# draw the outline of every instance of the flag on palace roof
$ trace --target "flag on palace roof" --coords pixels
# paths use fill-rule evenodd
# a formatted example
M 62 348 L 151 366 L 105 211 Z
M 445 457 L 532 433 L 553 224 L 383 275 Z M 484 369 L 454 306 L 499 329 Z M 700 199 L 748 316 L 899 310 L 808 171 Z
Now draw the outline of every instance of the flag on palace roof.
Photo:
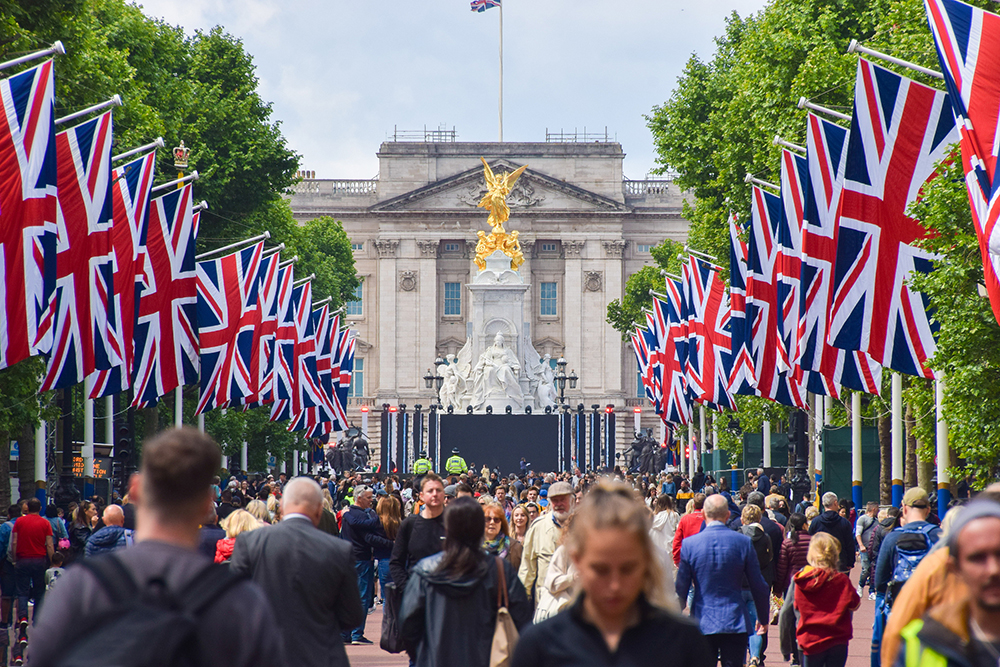
M 472 0 L 471 5 L 471 9 L 472 11 L 481 13 L 490 8 L 501 6 L 501 0 Z
M 937 48 L 949 97 L 956 115 L 960 119 L 961 149 L 967 189 L 984 267 L 984 282 L 995 318 L 1000 321 L 1000 228 L 1000 181 L 996 177 L 1000 113 L 1000 16 L 955 0 L 925 0 L 925 5 Z
M 3 112 L 0 116 L 0 369 L 13 365 L 30 356 L 48 352 L 51 346 L 51 301 L 55 283 L 57 184 L 56 143 L 54 133 L 54 86 L 53 61 L 49 61 L 0 81 L 0 100 L 3 104 Z
M 861 59 L 858 63 L 852 129 L 849 135 L 837 241 L 837 252 L 829 317 L 829 340 L 840 349 L 866 351 L 877 363 L 903 373 L 929 378 L 934 375 L 926 363 L 936 350 L 936 325 L 926 296 L 909 288 L 908 278 L 914 271 L 925 273 L 932 271 L 934 255 L 913 244 L 927 234 L 922 225 L 907 214 L 908 205 L 917 200 L 923 184 L 935 175 L 935 166 L 959 137 L 948 95 Z
M 56 134 L 58 198 L 56 273 L 56 287 L 52 304 L 52 344 L 46 374 L 40 386 L 41 391 L 68 387 L 84 381 L 86 376 L 99 370 L 107 370 L 124 363 L 124 355 L 113 308 L 115 266 L 112 233 L 113 224 L 111 179 L 112 115 L 110 111 Z

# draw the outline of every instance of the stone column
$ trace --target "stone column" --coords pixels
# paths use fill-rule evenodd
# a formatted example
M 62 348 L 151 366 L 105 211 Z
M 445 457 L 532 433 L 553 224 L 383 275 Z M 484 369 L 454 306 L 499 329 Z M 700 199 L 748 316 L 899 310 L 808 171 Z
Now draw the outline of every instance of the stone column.
M 602 277 L 603 289 L 601 302 L 605 305 L 605 315 L 599 319 L 603 331 L 604 345 L 603 388 L 605 392 L 620 393 L 623 379 L 623 345 L 620 334 L 606 322 L 606 304 L 615 299 L 622 299 L 624 291 L 624 268 L 623 257 L 627 242 L 623 238 L 603 242 L 605 256 L 603 276 Z M 585 276 L 585 287 L 589 285 L 589 278 Z
M 568 369 L 579 369 L 582 387 L 588 387 L 587 373 L 583 372 L 583 326 L 568 326 L 569 314 L 574 313 L 577 321 L 582 310 L 582 259 L 582 252 L 586 241 L 578 240 L 563 240 L 562 245 L 565 259 L 563 280 L 561 286 L 561 307 L 559 314 L 564 334 L 565 357 L 568 363 Z
M 433 369 L 433 362 L 437 355 L 439 299 L 437 290 L 439 283 L 437 272 L 438 240 L 421 240 L 416 241 L 419 257 L 418 317 L 415 323 L 419 331 L 419 338 L 416 350 L 417 391 L 423 390 L 423 375 L 427 368 Z
M 395 403 L 397 384 L 396 312 L 397 308 L 396 298 L 397 260 L 399 239 L 378 239 L 373 241 L 378 255 L 378 266 L 375 278 L 375 284 L 366 287 L 365 306 L 369 317 L 377 313 L 377 347 L 379 359 L 379 394 L 386 397 L 387 402 Z

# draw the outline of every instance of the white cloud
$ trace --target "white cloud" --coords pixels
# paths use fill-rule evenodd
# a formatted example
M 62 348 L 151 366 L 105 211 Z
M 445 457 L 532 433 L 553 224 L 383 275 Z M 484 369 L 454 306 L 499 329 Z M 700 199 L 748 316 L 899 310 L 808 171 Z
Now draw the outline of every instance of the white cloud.
M 243 40 L 258 68 L 263 98 L 270 101 L 291 147 L 303 155 L 302 167 L 328 178 L 367 178 L 378 172 L 376 150 L 393 128 L 418 129 L 444 123 L 457 128 L 460 140 L 494 141 L 497 134 L 497 40 L 499 10 L 470 13 L 467 0 L 431 0 L 420 3 L 393 3 L 328 0 L 146 0 L 145 12 L 183 26 L 188 33 L 218 25 Z M 744 15 L 761 9 L 765 0 L 669 0 L 657 3 L 639 0 L 504 0 L 504 133 L 507 140 L 542 141 L 547 130 L 607 131 L 618 138 L 626 152 L 625 173 L 639 179 L 655 164 L 652 140 L 642 115 L 667 99 L 692 50 L 709 58 L 727 17 L 734 10 Z

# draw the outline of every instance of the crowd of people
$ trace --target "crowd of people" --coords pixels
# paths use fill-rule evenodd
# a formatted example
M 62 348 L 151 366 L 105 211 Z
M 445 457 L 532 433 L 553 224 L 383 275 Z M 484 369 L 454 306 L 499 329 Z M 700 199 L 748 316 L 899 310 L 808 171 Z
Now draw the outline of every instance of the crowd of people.
M 380 645 L 393 653 L 404 649 L 412 666 L 497 665 L 499 650 L 516 666 L 639 664 L 650 660 L 685 666 L 764 664 L 769 625 L 776 625 L 784 658 L 803 667 L 844 665 L 854 626 L 852 617 L 866 591 L 876 604 L 872 665 L 997 665 L 1000 649 L 1000 496 L 991 486 L 971 503 L 950 510 L 941 526 L 923 489 L 907 490 L 900 509 L 869 503 L 859 515 L 849 501 L 826 492 L 817 505 L 793 496 L 784 477 L 752 472 L 733 490 L 730 476 L 580 472 L 501 474 L 449 459 L 451 472 L 435 473 L 425 456 L 421 474 L 408 477 L 354 472 L 295 477 L 239 474 L 220 480 L 218 445 L 193 429 L 174 429 L 144 444 L 141 467 L 120 504 L 81 501 L 64 514 L 33 499 L 9 508 L 9 522 L 0 525 L 2 618 L 16 639 L 3 657 L 42 667 L 97 653 L 113 664 L 349 665 L 348 645 L 368 645 L 366 618 L 380 604 L 385 612 Z M 112 657 L 124 647 L 134 652 L 116 663 Z M 849 578 L 858 560 L 858 583 Z

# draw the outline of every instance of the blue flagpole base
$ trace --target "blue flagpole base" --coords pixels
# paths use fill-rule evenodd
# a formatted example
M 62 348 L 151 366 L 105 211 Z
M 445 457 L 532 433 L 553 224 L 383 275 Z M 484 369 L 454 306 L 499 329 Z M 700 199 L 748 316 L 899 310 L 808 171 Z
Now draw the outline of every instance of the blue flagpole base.
M 950 488 L 950 484 L 946 483 L 938 484 L 937 496 L 938 508 L 938 518 L 943 519 L 948 509 L 948 507 L 952 499 Z
M 854 502 L 855 508 L 859 508 L 863 507 L 863 491 L 862 482 L 856 480 L 852 482 L 852 501 Z
M 892 505 L 896 507 L 901 507 L 904 493 L 903 486 L 901 480 L 892 480 L 892 486 L 891 493 Z

